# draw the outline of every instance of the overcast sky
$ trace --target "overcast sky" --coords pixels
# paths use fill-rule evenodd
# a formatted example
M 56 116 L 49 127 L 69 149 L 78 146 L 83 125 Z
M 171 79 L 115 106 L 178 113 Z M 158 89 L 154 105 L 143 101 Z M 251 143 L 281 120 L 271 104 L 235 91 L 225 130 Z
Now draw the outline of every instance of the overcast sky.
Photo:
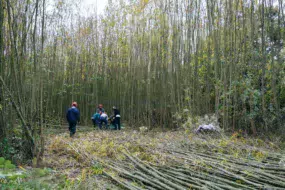
M 94 6 L 95 7 L 97 1 L 97 9 L 99 14 L 102 14 L 103 13 L 106 6 L 108 2 L 108 0 L 82 0 L 83 11 L 85 11 L 91 8 L 91 10 Z M 87 13 L 82 13 L 85 14 Z

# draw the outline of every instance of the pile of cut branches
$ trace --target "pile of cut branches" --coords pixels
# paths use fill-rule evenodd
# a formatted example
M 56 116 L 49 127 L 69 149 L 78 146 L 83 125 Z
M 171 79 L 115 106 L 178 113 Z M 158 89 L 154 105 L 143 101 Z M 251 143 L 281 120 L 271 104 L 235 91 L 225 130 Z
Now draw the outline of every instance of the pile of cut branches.
M 261 189 L 281 189 L 285 188 L 285 168 L 282 164 L 284 160 L 283 154 L 273 154 L 267 157 L 260 162 L 250 158 L 246 158 L 240 159 L 228 154 L 221 153 L 203 149 L 203 152 L 198 149 L 194 148 L 188 151 L 166 149 L 162 150 L 168 157 L 168 163 L 163 165 L 146 162 L 133 155 L 127 150 L 121 152 L 126 156 L 123 161 L 118 161 L 105 160 L 100 162 L 105 169 L 103 173 L 124 188 L 132 190 L 143 189 L 157 189 L 170 190 L 175 189 L 179 190 L 186 189 Z M 91 162 L 98 162 L 98 159 L 90 158 L 88 154 L 84 153 L 80 153 L 80 149 L 76 149 L 77 153 L 83 155 Z
M 124 189 L 136 190 L 141 189 L 164 189 L 168 190 L 173 189 L 221 189 L 285 189 L 285 157 L 281 150 L 274 146 L 261 140 L 255 139 L 238 139 L 234 137 L 224 137 L 217 139 L 193 136 L 185 136 L 181 133 L 162 133 L 143 135 L 130 132 L 122 133 L 119 137 L 117 134 L 107 133 L 92 133 L 86 134 L 70 141 L 63 136 L 58 136 L 53 139 L 54 144 L 51 144 L 54 156 L 72 156 L 77 159 L 68 160 L 75 166 L 77 162 L 81 167 L 86 168 L 96 166 L 96 172 L 98 176 L 98 166 L 102 167 L 102 174 L 106 176 L 111 180 Z M 57 161 L 53 159 L 53 162 L 56 166 Z
M 154 189 L 197 189 L 274 189 L 285 189 L 285 167 L 281 165 L 282 155 L 273 155 L 269 157 L 262 163 L 256 162 L 249 159 L 238 160 L 229 155 L 208 153 L 202 153 L 194 150 L 190 152 L 169 151 L 169 159 L 171 159 L 174 164 L 161 166 L 154 164 L 144 162 L 138 158 L 126 153 L 125 154 L 127 158 L 124 164 L 113 163 L 103 164 L 108 168 L 116 171 L 122 179 L 113 179 L 127 189 Z

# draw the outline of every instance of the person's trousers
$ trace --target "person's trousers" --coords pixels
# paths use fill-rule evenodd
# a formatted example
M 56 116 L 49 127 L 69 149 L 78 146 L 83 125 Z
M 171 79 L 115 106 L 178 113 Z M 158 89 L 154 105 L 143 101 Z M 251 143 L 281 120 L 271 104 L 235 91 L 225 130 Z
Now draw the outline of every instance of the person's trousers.
M 96 125 L 97 126 L 100 128 L 100 122 L 101 121 L 97 120 L 92 119 L 92 121 L 95 129 Z
M 107 130 L 108 126 L 108 122 L 107 119 L 101 119 L 100 121 L 99 128 L 102 129 L 102 124 L 104 123 L 106 127 Z
M 69 123 L 69 125 L 70 137 L 72 137 L 76 132 L 76 124 L 78 123 L 74 123 L 73 122 Z
M 114 122 L 115 126 L 115 130 L 121 130 L 120 121 L 120 117 L 115 117 Z

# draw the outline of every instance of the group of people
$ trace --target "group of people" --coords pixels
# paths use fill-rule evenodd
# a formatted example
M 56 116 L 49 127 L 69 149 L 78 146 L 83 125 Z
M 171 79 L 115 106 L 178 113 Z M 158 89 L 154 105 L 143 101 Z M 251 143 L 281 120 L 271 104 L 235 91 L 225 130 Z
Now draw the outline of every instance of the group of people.
M 76 126 L 80 121 L 80 113 L 79 111 L 77 102 L 73 102 L 71 108 L 68 109 L 66 116 L 66 118 L 69 124 L 70 137 L 73 137 L 76 132 Z M 98 126 L 100 130 L 101 129 L 102 129 L 103 124 L 107 127 L 105 128 L 109 128 L 108 121 L 108 116 L 104 109 L 102 104 L 99 104 L 98 108 L 97 109 L 92 118 L 91 117 L 94 127 Z M 117 130 L 121 130 L 120 119 L 120 113 L 118 109 L 114 106 L 113 107 L 113 115 L 109 117 L 111 125 L 114 125 L 116 131 Z
M 92 119 L 94 127 L 98 126 L 100 130 L 101 129 L 102 130 L 103 123 L 108 129 L 108 116 L 104 109 L 102 104 L 99 104 L 99 105 L 96 111 L 91 119 Z M 118 109 L 114 106 L 113 107 L 113 114 L 114 115 L 110 116 L 110 120 L 111 124 L 115 126 L 115 130 L 119 130 L 121 129 L 120 120 L 120 113 Z

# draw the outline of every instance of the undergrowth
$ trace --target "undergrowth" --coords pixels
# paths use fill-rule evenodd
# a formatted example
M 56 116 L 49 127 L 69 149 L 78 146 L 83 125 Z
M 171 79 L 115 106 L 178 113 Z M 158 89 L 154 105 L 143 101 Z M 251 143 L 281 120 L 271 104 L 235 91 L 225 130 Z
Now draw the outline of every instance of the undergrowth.
M 16 178 L 8 183 L 2 185 L 2 189 L 32 189 L 120 189 L 120 186 L 113 184 L 109 177 L 105 176 L 105 172 L 114 177 L 118 177 L 117 173 L 106 167 L 106 163 L 113 163 L 118 166 L 124 166 L 128 161 L 125 152 L 147 163 L 162 166 L 168 166 L 181 161 L 180 158 L 168 153 L 177 151 L 184 152 L 195 150 L 201 153 L 220 155 L 226 155 L 231 158 L 239 160 L 249 159 L 261 164 L 273 153 L 283 152 L 282 143 L 278 138 L 276 142 L 257 138 L 250 138 L 244 135 L 242 131 L 236 132 L 229 136 L 221 134 L 211 135 L 197 135 L 188 131 L 162 132 L 142 132 L 134 131 L 93 131 L 77 133 L 75 138 L 71 139 L 67 133 L 57 134 L 50 134 L 47 139 L 47 143 L 43 161 L 46 168 L 40 169 L 31 169 L 26 171 L 25 177 L 20 178 Z M 210 167 L 198 158 L 193 158 L 193 164 L 198 167 Z M 11 164 L 0 158 L 0 169 L 4 162 L 7 166 Z M 226 162 L 226 160 L 221 159 L 220 163 Z M 134 182 L 135 187 L 141 185 Z
M 68 183 L 72 186 L 79 183 L 87 182 L 91 179 L 103 179 L 103 171 L 108 170 L 98 163 L 94 163 L 86 157 L 103 162 L 107 159 L 119 164 L 126 160 L 125 151 L 127 151 L 133 156 L 137 157 L 142 160 L 152 164 L 167 165 L 171 165 L 171 161 L 167 154 L 168 150 L 178 150 L 186 151 L 195 148 L 201 150 L 230 155 L 237 159 L 249 158 L 257 162 L 261 162 L 266 159 L 269 154 L 281 151 L 279 141 L 271 142 L 256 138 L 250 138 L 243 135 L 242 131 L 237 132 L 228 137 L 224 135 L 219 136 L 197 135 L 185 131 L 167 132 L 152 132 L 142 133 L 135 131 L 124 131 L 119 132 L 109 131 L 95 131 L 84 133 L 79 133 L 75 139 L 69 139 L 68 134 L 52 135 L 49 139 L 44 160 L 45 164 L 49 167 L 51 167 L 65 175 L 68 180 Z M 98 188 L 98 180 L 93 185 L 96 183 Z

